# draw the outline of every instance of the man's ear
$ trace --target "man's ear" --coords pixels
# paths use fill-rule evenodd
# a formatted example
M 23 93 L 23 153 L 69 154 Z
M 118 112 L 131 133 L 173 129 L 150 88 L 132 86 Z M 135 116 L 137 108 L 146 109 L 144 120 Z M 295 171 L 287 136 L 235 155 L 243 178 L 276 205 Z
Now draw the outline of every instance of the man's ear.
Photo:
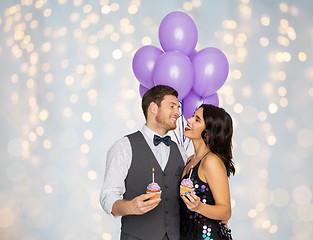
M 149 109 L 150 112 L 154 115 L 156 115 L 158 110 L 158 106 L 155 102 L 151 102 L 148 109 Z

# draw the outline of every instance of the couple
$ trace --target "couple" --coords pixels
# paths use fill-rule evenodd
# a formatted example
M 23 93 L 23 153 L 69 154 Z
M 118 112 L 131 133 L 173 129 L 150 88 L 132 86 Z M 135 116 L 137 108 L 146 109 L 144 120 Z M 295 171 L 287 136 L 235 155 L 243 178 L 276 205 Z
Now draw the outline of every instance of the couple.
M 159 85 L 148 90 L 142 98 L 142 108 L 147 122 L 141 130 L 126 136 L 114 144 L 109 151 L 107 157 L 105 176 L 100 198 L 100 202 L 104 210 L 112 216 L 122 216 L 121 235 L 121 240 L 139 240 L 186 239 L 190 240 L 197 239 L 231 239 L 229 231 L 220 221 L 228 221 L 231 215 L 230 197 L 228 181 L 228 177 L 235 172 L 232 160 L 231 142 L 232 136 L 232 119 L 223 109 L 210 105 L 203 104 L 188 121 L 184 135 L 192 140 L 196 152 L 188 158 L 183 148 L 174 142 L 169 140 L 168 131 L 176 129 L 176 122 L 180 114 L 180 105 L 177 99 L 178 92 L 169 86 Z M 150 200 L 154 193 L 145 193 L 147 185 L 152 182 L 151 173 L 153 167 L 155 171 L 155 181 L 161 186 L 162 194 L 160 198 Z M 191 176 L 194 186 L 194 192 L 187 192 L 181 196 L 179 192 L 179 186 L 182 178 L 188 178 L 192 165 L 193 169 Z M 161 139 L 154 135 L 165 136 L 165 140 Z

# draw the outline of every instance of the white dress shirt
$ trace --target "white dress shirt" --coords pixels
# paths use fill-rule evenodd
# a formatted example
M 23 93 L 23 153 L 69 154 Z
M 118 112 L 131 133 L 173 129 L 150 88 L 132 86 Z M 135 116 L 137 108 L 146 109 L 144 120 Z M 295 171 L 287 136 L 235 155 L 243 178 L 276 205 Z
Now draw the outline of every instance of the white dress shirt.
M 123 194 L 126 192 L 124 179 L 125 180 L 127 176 L 128 172 L 131 165 L 132 155 L 132 149 L 128 137 L 124 137 L 116 142 L 115 142 L 108 152 L 107 157 L 106 164 L 105 175 L 100 197 L 100 201 L 101 205 L 105 211 L 112 216 L 113 216 L 111 212 L 113 204 L 118 200 L 123 200 Z M 154 132 L 145 125 L 144 125 L 141 131 L 147 143 L 151 149 L 162 170 L 164 171 L 168 160 L 170 151 L 170 147 L 167 146 L 162 142 L 156 147 L 153 142 L 153 138 L 156 133 Z M 185 164 L 188 157 L 186 152 L 183 147 L 177 144 Z

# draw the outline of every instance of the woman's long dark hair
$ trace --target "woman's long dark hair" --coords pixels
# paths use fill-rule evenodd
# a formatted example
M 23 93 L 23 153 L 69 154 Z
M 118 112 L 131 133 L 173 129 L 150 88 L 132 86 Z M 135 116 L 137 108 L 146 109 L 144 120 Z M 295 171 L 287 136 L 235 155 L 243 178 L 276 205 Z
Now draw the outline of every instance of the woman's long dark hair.
M 209 146 L 211 151 L 219 157 L 223 161 L 227 171 L 228 178 L 232 172 L 234 176 L 235 172 L 234 164 L 232 160 L 233 156 L 232 155 L 232 139 L 233 131 L 232 120 L 229 114 L 222 108 L 207 104 L 202 104 L 199 108 L 203 107 L 203 116 L 205 123 L 205 129 L 201 135 L 206 145 Z

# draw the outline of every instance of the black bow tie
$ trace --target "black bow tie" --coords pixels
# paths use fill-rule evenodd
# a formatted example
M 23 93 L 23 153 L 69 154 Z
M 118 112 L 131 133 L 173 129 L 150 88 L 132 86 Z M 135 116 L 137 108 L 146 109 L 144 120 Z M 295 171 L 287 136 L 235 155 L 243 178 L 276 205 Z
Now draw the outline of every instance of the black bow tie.
M 171 142 L 171 138 L 170 136 L 166 136 L 163 138 L 157 135 L 154 135 L 153 141 L 155 146 L 159 145 L 162 141 L 166 146 L 170 146 Z

